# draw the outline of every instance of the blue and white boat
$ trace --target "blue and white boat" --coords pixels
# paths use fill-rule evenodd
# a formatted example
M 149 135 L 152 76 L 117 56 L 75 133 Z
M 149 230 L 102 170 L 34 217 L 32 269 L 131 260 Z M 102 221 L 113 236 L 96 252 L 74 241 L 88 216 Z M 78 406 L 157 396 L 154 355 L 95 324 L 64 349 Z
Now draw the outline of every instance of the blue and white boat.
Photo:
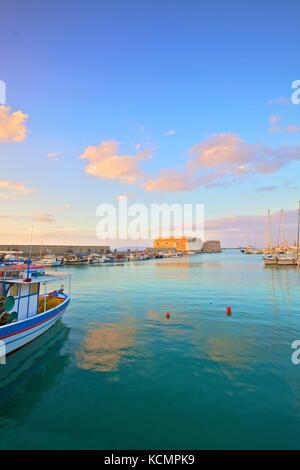
M 23 272 L 19 273 L 19 277 L 0 277 L 0 342 L 2 353 L 8 354 L 22 347 L 44 333 L 60 319 L 68 306 L 70 301 L 70 294 L 65 294 L 63 285 L 57 290 L 48 292 L 48 285 L 66 278 L 69 280 L 69 291 L 70 289 L 70 275 L 66 274 L 46 273 L 43 268 L 31 269 L 29 261 L 26 268 Z

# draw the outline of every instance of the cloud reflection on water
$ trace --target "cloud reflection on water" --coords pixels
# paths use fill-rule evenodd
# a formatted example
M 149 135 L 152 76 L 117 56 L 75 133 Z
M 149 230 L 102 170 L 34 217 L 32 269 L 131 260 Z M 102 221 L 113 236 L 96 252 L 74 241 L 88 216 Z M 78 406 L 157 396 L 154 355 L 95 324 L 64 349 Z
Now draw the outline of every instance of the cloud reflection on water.
M 95 325 L 93 329 L 89 330 L 81 346 L 80 350 L 77 354 L 77 366 L 82 369 L 91 370 L 101 372 L 108 372 L 118 370 L 121 361 L 124 356 L 128 354 L 128 350 L 134 346 L 136 339 L 137 328 L 134 320 L 130 318 L 118 323 L 99 323 Z

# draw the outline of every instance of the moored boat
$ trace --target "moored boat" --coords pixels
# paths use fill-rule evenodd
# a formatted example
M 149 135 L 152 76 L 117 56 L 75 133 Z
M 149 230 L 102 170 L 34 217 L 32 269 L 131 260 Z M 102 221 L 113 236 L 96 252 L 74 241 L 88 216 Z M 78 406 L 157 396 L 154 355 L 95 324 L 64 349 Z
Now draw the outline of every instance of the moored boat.
M 48 267 L 56 267 L 61 265 L 62 263 L 62 261 L 53 255 L 47 255 L 42 258 L 38 260 L 38 262 L 41 266 Z
M 277 256 L 273 255 L 266 255 L 263 258 L 264 264 L 265 266 L 269 266 L 273 265 L 271 266 L 277 265 Z
M 43 268 L 31 269 L 28 261 L 27 270 L 16 271 L 17 277 L 0 277 L 0 330 L 1 350 L 2 354 L 4 344 L 5 354 L 9 354 L 30 342 L 45 332 L 57 322 L 66 309 L 70 301 L 70 295 L 65 293 L 63 287 L 58 290 L 47 292 L 47 286 L 55 281 L 60 281 L 66 278 L 70 280 L 70 276 L 65 274 L 57 275 L 59 274 L 46 273 Z
M 296 265 L 296 260 L 295 256 L 287 255 L 283 256 L 278 256 L 277 263 L 280 266 L 289 266 Z
M 67 257 L 62 259 L 61 263 L 64 265 L 68 266 L 69 265 L 87 265 L 89 262 L 87 258 L 86 257 L 78 256 L 69 256 Z

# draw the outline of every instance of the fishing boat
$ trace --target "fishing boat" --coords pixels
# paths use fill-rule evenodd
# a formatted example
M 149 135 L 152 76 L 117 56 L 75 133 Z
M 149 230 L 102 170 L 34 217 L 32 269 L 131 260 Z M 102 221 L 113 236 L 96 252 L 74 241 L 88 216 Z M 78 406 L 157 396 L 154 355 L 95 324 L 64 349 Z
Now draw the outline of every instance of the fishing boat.
M 58 274 L 46 273 L 44 268 L 30 268 L 30 262 L 28 261 L 26 270 L 21 270 L 16 277 L 0 277 L 0 333 L 1 349 L 5 348 L 5 354 L 8 354 L 22 347 L 44 333 L 58 321 L 66 309 L 70 301 L 70 295 L 65 293 L 62 285 L 59 290 L 47 292 L 48 285 L 66 278 L 70 281 L 70 276 L 65 274 Z
M 102 258 L 102 262 L 107 263 L 114 263 L 116 262 L 116 258 L 112 255 L 111 255 L 107 254 L 109 255 L 104 255 Z
M 94 266 L 108 264 L 114 264 L 118 261 L 115 256 L 109 255 L 102 255 L 104 256 L 93 257 L 89 257 L 88 262 L 88 264 Z M 122 262 L 125 260 L 121 259 Z
M 89 262 L 87 258 L 82 256 L 69 256 L 67 257 L 62 259 L 61 263 L 64 265 L 68 266 L 71 265 L 87 265 Z
M 56 267 L 61 265 L 62 264 L 61 260 L 56 257 L 53 255 L 47 255 L 42 258 L 38 260 L 39 264 L 46 267 Z
M 29 272 L 37 271 L 43 267 L 39 265 L 32 265 L 32 263 L 28 269 L 28 267 L 27 263 L 26 265 L 24 261 L 21 263 L 22 262 L 16 263 L 1 263 L 0 266 L 0 279 L 4 278 L 7 279 L 19 278 L 23 275 L 24 271 L 29 269 Z

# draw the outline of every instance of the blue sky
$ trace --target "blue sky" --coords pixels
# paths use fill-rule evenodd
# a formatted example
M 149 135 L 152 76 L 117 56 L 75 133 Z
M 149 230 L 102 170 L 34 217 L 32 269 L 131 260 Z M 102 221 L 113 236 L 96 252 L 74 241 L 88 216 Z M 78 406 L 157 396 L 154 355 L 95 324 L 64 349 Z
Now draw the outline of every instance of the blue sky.
M 207 220 L 220 220 L 219 228 L 208 236 L 223 239 L 225 244 L 239 244 L 245 242 L 245 233 L 228 231 L 221 219 L 233 216 L 259 216 L 268 210 L 295 209 L 299 198 L 299 166 L 300 106 L 292 105 L 290 99 L 292 81 L 299 79 L 300 5 L 298 1 L 187 1 L 31 1 L 1 0 L 0 57 L 0 79 L 6 82 L 8 116 L 18 110 L 28 116 L 25 123 L 26 136 L 17 142 L 10 133 L 9 138 L 0 140 L 1 181 L 20 183 L 34 192 L 15 190 L 12 184 L 0 201 L 1 226 L 0 241 L 25 242 L 33 222 L 36 243 L 95 242 L 96 208 L 100 202 L 114 202 L 119 194 L 130 192 L 133 202 L 190 202 L 205 203 Z M 198 155 L 197 174 L 214 172 L 214 184 L 210 186 L 203 182 L 193 184 L 194 175 L 186 175 L 183 190 L 168 187 L 159 180 L 161 169 L 166 169 L 168 177 L 185 174 L 191 149 L 200 143 L 215 148 L 215 143 L 209 140 L 211 135 L 225 136 L 234 135 L 248 146 L 240 151 L 251 152 L 251 166 L 257 145 L 270 149 L 289 147 L 285 161 L 275 170 L 278 153 L 273 156 L 272 170 L 263 173 L 255 166 L 238 178 L 231 162 L 220 175 L 219 167 L 213 167 Z M 89 146 L 97 146 L 106 141 L 119 142 L 118 155 L 135 156 L 140 150 L 148 150 L 152 157 L 141 160 L 139 167 L 148 181 L 155 182 L 152 190 L 145 190 L 144 176 L 131 183 L 118 176 L 106 178 L 98 167 L 93 175 L 86 172 L 88 161 L 79 158 Z M 273 125 L 269 122 L 271 116 L 277 116 Z M 98 162 L 104 157 L 99 149 Z M 227 164 L 225 155 L 221 163 Z

